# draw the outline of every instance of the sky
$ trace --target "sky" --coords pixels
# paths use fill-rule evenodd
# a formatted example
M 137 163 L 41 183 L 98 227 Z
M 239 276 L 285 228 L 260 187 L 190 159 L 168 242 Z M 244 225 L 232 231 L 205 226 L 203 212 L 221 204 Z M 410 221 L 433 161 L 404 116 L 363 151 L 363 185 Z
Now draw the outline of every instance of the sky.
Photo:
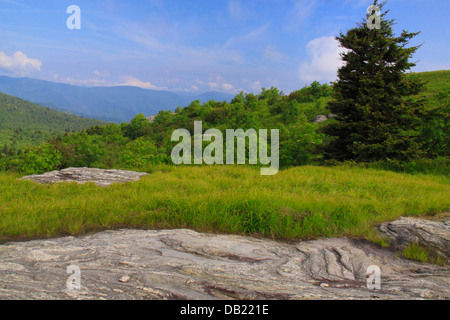
M 373 0 L 72 0 L 0 0 L 0 74 L 15 77 L 27 77 L 82 86 L 105 86 L 128 85 L 153 90 L 168 90 L 186 94 L 195 94 L 210 91 L 218 91 L 235 94 L 241 91 L 259 93 L 262 87 L 276 87 L 287 94 L 317 80 L 322 83 L 334 81 L 341 62 L 339 58 L 340 48 L 335 36 L 353 27 L 364 18 Z M 422 33 L 413 39 L 409 46 L 423 44 L 412 60 L 417 62 L 414 72 L 450 69 L 450 30 L 448 17 L 450 0 L 390 0 L 385 7 L 390 10 L 388 17 L 396 20 L 395 32 L 398 36 L 402 30 Z M 66 11 L 71 4 L 80 7 L 80 29 L 69 29 L 66 21 L 71 19 L 73 12 Z

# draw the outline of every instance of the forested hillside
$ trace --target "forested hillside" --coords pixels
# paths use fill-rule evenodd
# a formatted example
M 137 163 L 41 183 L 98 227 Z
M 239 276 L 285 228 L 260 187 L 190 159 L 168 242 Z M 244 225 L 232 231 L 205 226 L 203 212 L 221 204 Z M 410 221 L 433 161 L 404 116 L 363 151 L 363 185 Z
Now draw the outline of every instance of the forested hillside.
M 97 120 L 80 117 L 60 112 L 14 97 L 0 93 L 0 146 L 5 153 L 8 153 L 11 148 L 17 151 L 24 148 L 41 144 L 45 142 L 50 138 L 66 132 L 74 132 L 91 127 L 95 125 L 103 125 L 108 123 Z

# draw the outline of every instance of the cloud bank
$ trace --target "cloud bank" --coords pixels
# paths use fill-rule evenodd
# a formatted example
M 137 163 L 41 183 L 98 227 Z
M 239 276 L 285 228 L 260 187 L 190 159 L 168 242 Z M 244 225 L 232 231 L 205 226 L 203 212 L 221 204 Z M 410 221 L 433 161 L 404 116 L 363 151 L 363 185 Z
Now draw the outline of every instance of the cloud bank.
M 19 75 L 25 75 L 30 73 L 34 71 L 40 71 L 42 64 L 41 60 L 28 58 L 22 51 L 18 51 L 11 56 L 8 56 L 5 52 L 0 52 L 0 68 L 8 72 Z

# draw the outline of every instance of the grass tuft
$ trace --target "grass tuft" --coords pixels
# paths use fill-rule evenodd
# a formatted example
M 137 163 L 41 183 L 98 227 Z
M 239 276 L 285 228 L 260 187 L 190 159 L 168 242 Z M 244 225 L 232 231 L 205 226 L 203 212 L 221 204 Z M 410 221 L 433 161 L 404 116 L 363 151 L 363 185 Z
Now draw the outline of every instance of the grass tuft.
M 423 263 L 430 263 L 439 265 L 443 266 L 447 264 L 446 259 L 426 248 L 417 243 L 413 242 L 408 245 L 403 251 L 402 254 L 404 258 L 416 261 Z

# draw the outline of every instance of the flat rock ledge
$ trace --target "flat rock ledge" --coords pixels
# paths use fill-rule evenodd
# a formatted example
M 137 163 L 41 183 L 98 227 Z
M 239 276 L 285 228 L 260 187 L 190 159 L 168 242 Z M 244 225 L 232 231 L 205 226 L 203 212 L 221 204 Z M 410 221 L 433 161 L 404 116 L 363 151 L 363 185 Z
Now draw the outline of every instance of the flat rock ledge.
M 172 299 L 206 300 L 223 299 L 299 300 L 304 299 L 450 299 L 450 271 L 448 266 L 416 263 L 402 258 L 392 250 L 379 248 L 365 241 L 342 238 L 332 238 L 294 243 L 288 243 L 243 236 L 206 234 L 183 229 L 179 230 L 126 230 L 106 231 L 85 236 L 0 244 L 0 299 L 109 299 L 113 300 Z M 370 266 L 380 267 L 380 286 L 377 290 L 367 285 L 371 280 Z M 67 285 L 75 269 L 79 269 L 80 288 L 74 288 Z M 448 237 L 448 228 L 445 229 L 444 237 Z
M 109 169 L 109 170 L 90 168 L 68 168 L 62 170 L 49 172 L 39 175 L 35 175 L 25 176 L 20 179 L 33 181 L 44 184 L 44 183 L 49 184 L 63 182 L 76 182 L 82 184 L 89 182 L 92 182 L 101 186 L 107 186 L 116 183 L 121 183 L 137 181 L 143 176 L 148 175 L 146 173 L 130 171 Z

